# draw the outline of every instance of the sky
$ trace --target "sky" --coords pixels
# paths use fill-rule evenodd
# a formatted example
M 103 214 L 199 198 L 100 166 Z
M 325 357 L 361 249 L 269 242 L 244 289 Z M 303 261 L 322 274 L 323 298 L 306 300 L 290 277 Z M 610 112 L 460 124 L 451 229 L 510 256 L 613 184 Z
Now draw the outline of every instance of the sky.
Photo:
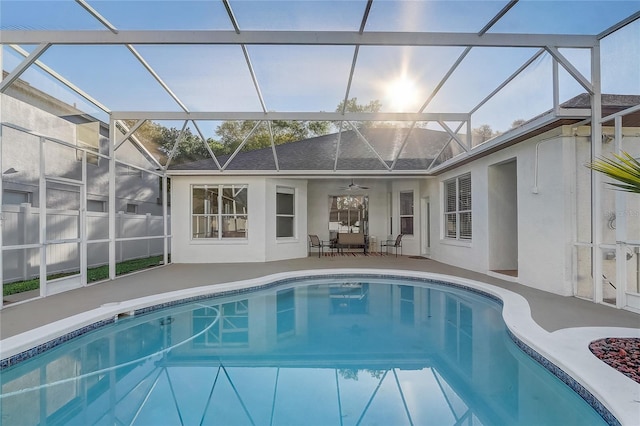
M 246 46 L 267 109 L 271 111 L 334 111 L 347 92 L 349 74 L 355 51 L 354 46 Z M 146 45 L 134 47 L 191 111 L 261 111 L 260 102 L 240 46 L 187 46 Z M 46 51 L 39 59 L 112 110 L 176 111 L 181 109 L 125 46 L 65 46 L 55 45 Z M 462 52 L 463 47 L 362 46 L 359 51 L 349 95 L 364 103 L 379 99 L 385 111 L 417 111 Z M 597 34 L 640 9 L 638 0 L 570 0 L 558 1 L 520 0 L 488 33 L 530 33 Z M 446 31 L 477 32 L 506 5 L 508 1 L 460 0 L 437 1 L 423 0 L 374 0 L 364 31 Z M 241 30 L 358 31 L 367 0 L 320 1 L 229 0 Z M 132 1 L 88 0 L 89 4 L 117 28 L 123 30 L 233 30 L 222 1 L 170 1 L 144 0 Z M 426 108 L 430 112 L 467 112 L 472 109 L 535 53 L 537 48 L 474 48 Z M 496 130 L 507 130 L 513 120 L 530 118 L 552 108 L 551 78 L 552 60 L 547 53 L 530 65 L 523 73 L 473 115 L 472 126 L 488 123 Z M 0 29 L 76 30 L 100 30 L 105 28 L 73 0 L 1 0 L 0 5 Z M 602 41 L 602 86 L 605 93 L 640 94 L 640 19 Z M 101 119 L 107 118 L 97 108 L 59 86 L 33 65 L 22 77 L 33 85 L 78 106 Z M 590 77 L 589 51 L 564 48 L 563 53 L 585 77 Z M 585 91 L 562 69 L 560 79 L 561 102 Z M 3 49 L 3 67 L 10 72 L 23 57 L 6 45 Z M 207 138 L 213 135 L 214 123 L 199 123 Z M 21 46 L 28 52 L 35 46 Z

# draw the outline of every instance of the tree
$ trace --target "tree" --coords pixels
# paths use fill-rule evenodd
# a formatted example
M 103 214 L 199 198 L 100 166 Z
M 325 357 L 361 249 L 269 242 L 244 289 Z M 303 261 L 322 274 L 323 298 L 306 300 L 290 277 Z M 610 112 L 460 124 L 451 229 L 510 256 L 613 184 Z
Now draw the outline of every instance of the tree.
M 336 108 L 336 112 L 342 112 L 344 107 L 344 112 L 378 112 L 382 109 L 382 105 L 379 100 L 373 100 L 366 104 L 359 104 L 356 97 L 346 100 L 346 108 L 345 106 L 345 102 L 341 101 Z
M 194 161 L 210 157 L 204 144 L 201 137 L 193 134 L 187 126 L 182 134 L 182 137 L 175 151 L 171 161 L 175 164 L 190 161 Z M 174 128 L 167 128 L 161 125 L 160 132 L 158 141 L 160 146 L 160 150 L 168 157 L 174 148 L 176 142 L 180 136 L 181 130 Z
M 181 130 L 176 128 L 168 128 L 160 124 L 151 121 L 147 121 L 138 128 L 134 134 L 147 149 L 156 154 L 161 163 L 165 164 L 169 157 L 180 134 Z M 193 134 L 187 126 L 184 132 L 183 137 L 175 151 L 172 161 L 174 164 L 189 161 L 198 160 L 209 156 L 208 152 L 200 137 Z M 127 120 L 124 122 L 130 129 L 135 123 L 135 121 Z M 214 142 L 210 140 L 207 142 Z
M 525 123 L 527 121 L 523 119 L 517 119 L 513 121 L 511 125 L 511 129 L 513 129 L 519 127 Z
M 472 135 L 476 143 L 481 143 L 487 141 L 498 134 L 492 130 L 491 126 L 487 124 L 483 124 L 477 128 L 472 129 Z
M 323 135 L 329 133 L 329 122 L 323 121 L 290 121 L 276 120 L 271 123 L 271 131 L 273 134 L 273 140 L 275 145 L 279 145 L 290 142 L 306 139 L 311 137 Z M 216 130 L 216 135 L 220 138 L 218 143 L 210 144 L 216 155 L 233 153 L 249 134 L 256 125 L 258 121 L 243 120 L 245 121 L 227 121 L 220 125 Z M 271 135 L 269 130 L 269 126 L 266 122 L 262 122 L 249 137 L 243 148 L 245 150 L 252 150 L 264 148 L 271 146 Z
M 352 113 L 367 112 L 373 113 L 381 111 L 382 105 L 379 100 L 373 100 L 366 104 L 359 104 L 357 97 L 346 100 L 346 107 L 345 105 L 345 101 L 341 101 L 336 108 L 336 112 L 342 113 L 343 111 Z M 374 127 L 382 127 L 382 124 L 371 121 L 361 122 L 354 123 L 358 129 Z M 340 130 L 340 122 L 333 122 L 332 124 L 336 130 Z
M 273 135 L 273 143 L 277 145 L 306 139 L 330 133 L 332 123 L 325 121 L 297 121 L 277 120 L 271 122 L 271 131 L 267 122 L 261 122 L 255 130 L 250 134 L 258 122 L 250 120 L 226 121 L 217 127 L 216 132 L 218 139 L 208 138 L 206 142 L 215 155 L 231 155 L 244 140 L 248 138 L 242 150 L 253 150 L 271 147 L 271 135 Z M 171 153 L 181 132 L 178 128 L 169 128 L 147 120 L 134 134 L 149 148 L 161 157 L 161 162 L 165 162 Z M 187 127 L 180 142 L 177 147 L 172 160 L 173 164 L 209 158 L 209 153 L 201 138 L 195 134 Z M 379 112 L 382 106 L 378 100 L 373 100 L 366 104 L 359 104 L 356 97 L 347 100 L 345 110 L 349 112 Z M 359 123 L 359 128 L 366 127 L 381 126 L 372 122 L 368 122 L 363 124 Z M 342 100 L 336 110 L 341 112 L 345 104 Z M 135 121 L 126 121 L 129 127 L 134 125 Z M 333 123 L 336 128 L 339 126 Z
M 156 159 L 163 163 L 166 161 L 166 156 L 160 145 L 160 141 L 162 137 L 161 130 L 160 130 L 162 126 L 156 123 L 147 120 L 137 129 L 134 135 L 140 142 L 140 143 L 146 147 L 148 151 L 152 153 Z M 126 126 L 130 129 L 135 125 L 136 121 L 134 120 L 123 120 Z
M 614 154 L 614 158 L 601 158 L 587 165 L 591 169 L 604 174 L 617 182 L 608 184 L 626 192 L 640 193 L 640 162 L 626 152 L 622 152 L 620 155 Z

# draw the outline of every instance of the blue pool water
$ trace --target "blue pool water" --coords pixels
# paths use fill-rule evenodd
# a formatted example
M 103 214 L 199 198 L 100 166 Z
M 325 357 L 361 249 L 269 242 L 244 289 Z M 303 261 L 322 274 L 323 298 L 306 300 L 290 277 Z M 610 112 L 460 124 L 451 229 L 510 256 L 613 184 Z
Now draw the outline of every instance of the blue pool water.
M 510 340 L 501 316 L 501 305 L 488 297 L 434 283 L 355 277 L 344 280 L 314 279 L 180 305 L 120 320 L 2 371 L 1 424 L 144 425 L 359 425 L 495 424 L 516 425 L 579 425 L 604 424 L 603 420 L 584 400 L 522 351 Z

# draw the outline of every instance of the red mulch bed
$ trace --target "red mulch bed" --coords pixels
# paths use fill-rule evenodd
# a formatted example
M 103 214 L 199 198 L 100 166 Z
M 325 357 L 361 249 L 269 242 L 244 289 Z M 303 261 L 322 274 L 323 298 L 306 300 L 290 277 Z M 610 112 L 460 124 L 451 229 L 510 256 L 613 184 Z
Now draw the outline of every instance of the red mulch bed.
M 605 338 L 590 343 L 589 348 L 593 354 L 601 360 L 638 383 L 640 383 L 640 338 Z

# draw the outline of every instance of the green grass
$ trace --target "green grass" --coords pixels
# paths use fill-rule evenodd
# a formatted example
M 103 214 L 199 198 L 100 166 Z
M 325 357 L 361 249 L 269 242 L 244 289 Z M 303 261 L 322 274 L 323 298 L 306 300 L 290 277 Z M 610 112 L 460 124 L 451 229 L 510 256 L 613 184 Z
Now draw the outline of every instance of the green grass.
M 137 259 L 121 262 L 116 264 L 116 275 L 121 275 L 144 269 L 158 265 L 162 260 L 163 256 L 148 257 L 150 258 Z M 28 280 L 10 283 L 3 285 L 3 295 L 6 296 L 27 291 L 35 290 L 39 289 L 40 279 L 38 278 Z M 95 268 L 91 268 L 87 270 L 87 282 L 89 283 L 106 279 L 109 277 L 109 265 L 105 265 Z M 61 274 L 53 274 L 48 276 L 46 280 L 50 280 L 80 273 L 79 271 Z

